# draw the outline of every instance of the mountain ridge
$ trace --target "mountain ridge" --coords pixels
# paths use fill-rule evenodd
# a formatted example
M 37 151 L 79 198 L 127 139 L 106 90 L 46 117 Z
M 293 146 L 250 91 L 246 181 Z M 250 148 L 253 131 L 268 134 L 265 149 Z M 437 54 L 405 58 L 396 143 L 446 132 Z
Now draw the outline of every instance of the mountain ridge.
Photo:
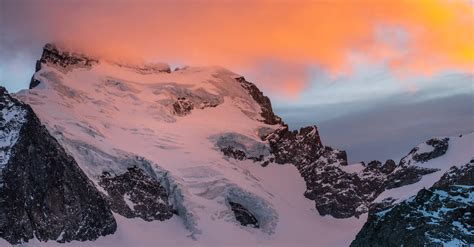
M 322 145 L 316 125 L 302 128 L 298 131 L 290 131 L 285 123 L 273 113 L 270 100 L 253 84 L 241 76 L 222 68 L 187 67 L 172 71 L 168 69 L 138 69 L 103 61 L 90 59 L 83 55 L 62 51 L 47 44 L 33 76 L 30 89 L 14 95 L 30 105 L 51 134 L 74 160 L 105 199 L 117 219 L 121 217 L 164 220 L 165 225 L 179 217 L 193 240 L 203 244 L 216 245 L 238 240 L 224 234 L 216 239 L 213 233 L 217 228 L 224 233 L 239 231 L 242 235 L 241 243 L 250 243 L 257 235 L 265 244 L 302 239 L 311 243 L 311 233 L 305 231 L 298 233 L 290 229 L 298 220 L 316 228 L 321 237 L 327 234 L 317 227 L 323 225 L 349 229 L 341 243 L 348 245 L 371 208 L 390 206 L 397 201 L 389 192 L 422 182 L 431 181 L 448 169 L 444 166 L 430 167 L 431 162 L 449 154 L 450 143 L 458 140 L 433 139 L 414 149 L 398 163 L 391 160 L 385 162 L 375 161 L 366 164 L 348 165 L 346 152 Z M 268 174 L 289 169 L 292 179 L 282 184 L 291 189 L 302 177 L 304 189 L 295 191 L 274 190 L 279 182 Z M 289 205 L 298 208 L 302 205 L 312 205 L 312 210 L 293 211 Z M 336 244 L 338 240 L 329 236 L 326 245 Z M 296 192 L 295 202 L 281 202 L 286 198 L 292 198 Z M 334 221 L 326 215 L 341 219 Z M 188 243 L 186 237 L 182 243 Z

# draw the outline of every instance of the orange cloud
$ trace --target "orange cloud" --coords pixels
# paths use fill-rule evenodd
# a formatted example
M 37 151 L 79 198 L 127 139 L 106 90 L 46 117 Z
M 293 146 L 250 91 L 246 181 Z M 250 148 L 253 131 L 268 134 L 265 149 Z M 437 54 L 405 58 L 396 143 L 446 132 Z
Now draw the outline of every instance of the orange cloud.
M 333 74 L 350 71 L 347 56 L 352 52 L 363 54 L 373 62 L 386 61 L 393 70 L 428 74 L 447 69 L 456 69 L 473 72 L 474 48 L 473 36 L 474 6 L 467 0 L 372 0 L 292 1 L 288 0 L 266 1 L 206 1 L 202 0 L 178 1 L 130 1 L 32 1 L 28 3 L 21 1 L 6 15 L 17 21 L 17 31 L 27 27 L 28 31 L 45 40 L 50 39 L 86 53 L 115 60 L 151 60 L 194 65 L 220 65 L 236 70 L 241 68 L 250 70 L 263 60 L 273 60 L 280 64 L 317 65 Z M 294 96 L 304 89 L 307 77 L 302 68 L 277 66 L 278 74 L 268 70 L 253 73 L 263 87 L 270 88 L 274 85 L 282 85 L 287 94 Z M 383 32 L 385 28 L 399 30 L 403 37 L 394 37 L 395 41 L 390 40 L 391 34 Z M 383 30 L 378 36 L 377 30 Z M 3 5 L 8 6 L 14 2 Z

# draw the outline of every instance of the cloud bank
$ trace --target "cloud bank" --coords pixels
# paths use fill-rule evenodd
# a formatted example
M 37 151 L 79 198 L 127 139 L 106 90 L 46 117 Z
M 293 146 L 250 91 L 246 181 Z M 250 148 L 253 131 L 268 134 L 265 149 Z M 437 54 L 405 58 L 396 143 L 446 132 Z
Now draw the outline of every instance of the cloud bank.
M 405 155 L 415 146 L 433 137 L 442 136 L 456 136 L 474 131 L 474 111 L 473 107 L 474 99 L 472 93 L 466 93 L 440 97 L 435 99 L 423 99 L 419 101 L 406 103 L 391 99 L 376 102 L 384 106 L 380 108 L 358 109 L 350 109 L 335 118 L 321 119 L 321 115 L 325 115 L 329 111 L 339 111 L 346 108 L 351 108 L 350 104 L 337 104 L 330 107 L 317 108 L 313 107 L 308 108 L 276 109 L 277 114 L 287 120 L 290 126 L 296 129 L 300 127 L 310 125 L 316 122 L 325 145 L 336 147 L 347 151 L 349 160 L 352 163 L 363 161 L 368 162 L 375 159 L 382 160 L 391 159 L 398 160 Z
M 296 96 L 308 87 L 309 71 L 315 66 L 330 75 L 350 74 L 354 63 L 383 63 L 402 76 L 408 73 L 431 74 L 442 70 L 451 69 L 473 72 L 474 45 L 472 28 L 474 15 L 474 6 L 468 1 L 431 0 L 411 0 L 299 1 L 158 1 L 145 0 L 131 1 L 72 0 L 68 1 L 50 0 L 2 0 L 0 4 L 1 60 L 19 56 L 18 51 L 30 54 L 38 53 L 38 45 L 51 41 L 75 50 L 107 59 L 133 61 L 164 61 L 173 64 L 208 65 L 221 65 L 236 71 L 246 71 L 265 90 L 292 97 Z

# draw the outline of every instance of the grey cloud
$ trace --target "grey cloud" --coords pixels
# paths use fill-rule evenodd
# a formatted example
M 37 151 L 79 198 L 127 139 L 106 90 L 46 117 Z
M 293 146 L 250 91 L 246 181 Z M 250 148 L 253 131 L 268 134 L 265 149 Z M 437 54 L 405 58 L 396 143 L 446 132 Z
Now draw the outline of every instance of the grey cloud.
M 422 100 L 412 102 L 405 102 L 402 95 L 397 101 L 393 98 L 377 102 L 372 102 L 365 110 L 356 110 L 362 108 L 359 103 L 357 108 L 347 104 L 335 104 L 329 107 L 304 107 L 289 109 L 276 109 L 277 113 L 284 118 L 291 128 L 296 128 L 317 123 L 323 142 L 328 145 L 347 150 L 350 162 L 367 161 L 375 159 L 383 160 L 391 158 L 397 160 L 409 151 L 416 145 L 432 137 L 457 135 L 474 131 L 474 100 L 472 92 Z M 328 118 L 318 122 L 318 117 L 332 111 L 336 112 L 342 109 L 348 109 L 346 113 L 334 118 Z

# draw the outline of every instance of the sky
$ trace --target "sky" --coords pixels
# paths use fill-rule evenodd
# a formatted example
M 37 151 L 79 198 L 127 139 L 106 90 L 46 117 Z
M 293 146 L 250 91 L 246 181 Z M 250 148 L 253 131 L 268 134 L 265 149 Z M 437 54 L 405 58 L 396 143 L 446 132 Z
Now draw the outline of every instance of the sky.
M 312 124 L 318 124 L 325 143 L 348 150 L 350 161 L 377 159 L 398 158 L 419 142 L 432 136 L 458 134 L 474 130 L 473 111 L 474 35 L 474 3 L 469 0 L 301 0 L 211 1 L 93 0 L 0 0 L 0 83 L 13 92 L 26 88 L 43 45 L 49 42 L 102 59 L 131 62 L 166 62 L 174 66 L 189 65 L 219 65 L 241 74 L 261 88 L 271 99 L 276 110 L 293 129 Z

